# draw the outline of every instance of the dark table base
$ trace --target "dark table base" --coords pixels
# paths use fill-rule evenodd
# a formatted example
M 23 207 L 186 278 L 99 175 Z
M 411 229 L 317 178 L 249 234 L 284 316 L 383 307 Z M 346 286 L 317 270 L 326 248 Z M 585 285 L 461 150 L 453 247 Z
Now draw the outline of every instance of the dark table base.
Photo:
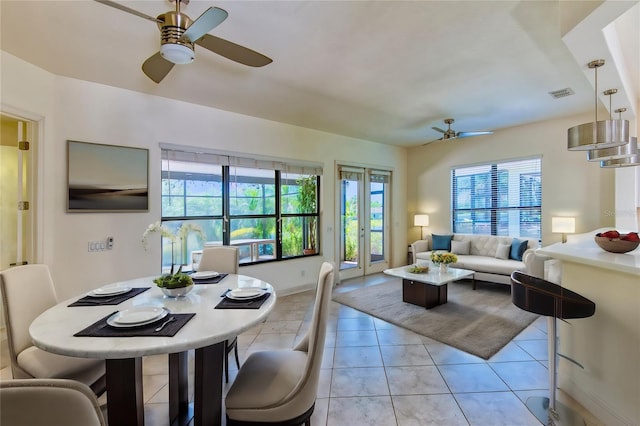
M 171 425 L 187 425 L 193 417 L 195 426 L 208 425 L 220 425 L 222 420 L 222 372 L 224 352 L 224 341 L 219 343 L 195 350 L 194 393 L 194 402 L 190 405 L 188 395 L 188 352 L 182 352 L 169 354 L 169 412 Z M 106 359 L 107 402 L 108 423 L 113 426 L 144 426 L 144 405 L 142 385 L 142 358 L 138 358 L 114 359 Z
M 439 285 L 434 285 L 427 283 L 413 280 L 403 279 L 403 301 L 409 303 L 428 309 L 442 304 L 447 303 L 447 284 Z

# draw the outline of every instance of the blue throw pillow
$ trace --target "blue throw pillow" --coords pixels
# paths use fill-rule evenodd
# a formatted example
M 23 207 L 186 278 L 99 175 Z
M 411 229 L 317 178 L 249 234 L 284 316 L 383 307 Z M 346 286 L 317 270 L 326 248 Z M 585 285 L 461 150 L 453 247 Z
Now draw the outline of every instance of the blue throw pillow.
M 451 241 L 454 235 L 440 235 L 432 234 L 432 250 L 442 250 L 451 251 Z
M 524 240 L 516 239 L 514 238 L 511 245 L 510 258 L 515 260 L 522 261 L 522 255 L 526 250 L 528 246 L 528 241 Z

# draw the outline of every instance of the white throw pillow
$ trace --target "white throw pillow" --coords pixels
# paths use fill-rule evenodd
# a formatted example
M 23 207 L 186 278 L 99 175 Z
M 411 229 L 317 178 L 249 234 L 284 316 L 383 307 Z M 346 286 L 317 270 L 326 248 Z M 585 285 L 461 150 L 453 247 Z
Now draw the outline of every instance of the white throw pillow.
M 511 244 L 501 243 L 500 243 L 497 248 L 496 252 L 495 257 L 499 259 L 509 259 L 510 252 L 511 248 Z
M 469 255 L 470 253 L 470 241 L 458 241 L 452 240 L 451 243 L 451 252 L 455 254 L 464 255 Z

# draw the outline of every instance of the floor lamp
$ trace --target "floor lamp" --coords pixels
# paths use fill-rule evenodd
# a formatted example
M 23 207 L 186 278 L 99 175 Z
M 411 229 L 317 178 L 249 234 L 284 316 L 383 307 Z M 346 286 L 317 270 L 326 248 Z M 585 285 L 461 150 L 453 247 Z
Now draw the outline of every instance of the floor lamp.
M 415 215 L 414 216 L 414 226 L 420 226 L 421 228 L 421 239 L 425 238 L 424 237 L 423 232 L 423 228 L 429 225 L 429 216 L 425 214 L 417 214 Z

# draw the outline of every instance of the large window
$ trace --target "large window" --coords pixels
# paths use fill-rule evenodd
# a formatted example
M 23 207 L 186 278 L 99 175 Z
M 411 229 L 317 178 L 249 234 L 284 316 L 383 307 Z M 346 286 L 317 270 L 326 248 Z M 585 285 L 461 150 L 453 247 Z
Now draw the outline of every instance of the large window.
M 316 253 L 318 249 L 319 197 L 319 180 L 322 168 L 293 165 L 279 162 L 242 158 L 215 154 L 197 153 L 163 149 L 162 154 L 162 222 L 173 231 L 185 223 L 194 223 L 202 228 L 206 236 L 206 241 L 200 241 L 196 235 L 190 235 L 176 254 L 169 241 L 163 241 L 163 268 L 171 265 L 173 255 L 174 263 L 190 264 L 191 252 L 201 250 L 203 246 L 230 245 L 239 247 L 241 264 L 278 260 Z
M 498 235 L 541 239 L 541 158 L 526 159 L 453 168 L 451 176 L 452 200 L 452 229 L 456 233 Z

